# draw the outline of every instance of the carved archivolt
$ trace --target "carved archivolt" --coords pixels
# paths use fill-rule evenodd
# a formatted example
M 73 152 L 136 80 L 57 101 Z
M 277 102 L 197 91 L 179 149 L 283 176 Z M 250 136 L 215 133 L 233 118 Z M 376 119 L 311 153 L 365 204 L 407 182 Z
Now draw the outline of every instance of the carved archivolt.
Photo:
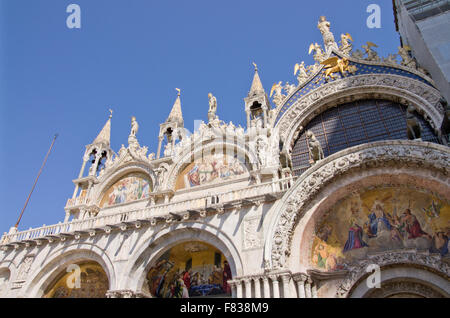
M 388 99 L 403 103 L 407 101 L 414 105 L 416 109 L 430 124 L 435 131 L 440 127 L 443 117 L 443 112 L 442 105 L 439 103 L 440 95 L 439 91 L 420 81 L 410 78 L 402 76 L 385 74 L 372 74 L 370 75 L 360 75 L 345 78 L 328 83 L 312 91 L 305 96 L 297 100 L 283 115 L 277 124 L 280 130 L 280 137 L 289 144 L 291 144 L 294 136 L 302 126 L 304 127 L 313 117 L 330 108 L 336 105 L 336 103 L 368 98 Z
M 93 190 L 92 198 L 94 198 L 94 202 L 99 205 L 106 191 L 118 181 L 119 179 L 132 172 L 142 172 L 147 175 L 148 175 L 151 180 L 154 189 L 157 183 L 156 180 L 156 176 L 152 168 L 146 163 L 141 162 L 131 161 L 132 162 L 125 163 L 116 170 L 105 176 L 100 182 Z
M 404 167 L 426 169 L 432 171 L 436 177 L 442 180 L 443 184 L 449 184 L 450 156 L 450 151 L 448 147 L 425 142 L 396 140 L 371 143 L 350 148 L 334 154 L 319 162 L 303 174 L 275 207 L 278 212 L 269 230 L 265 247 L 265 259 L 269 264 L 269 269 L 276 270 L 286 268 L 293 232 L 299 220 L 306 212 L 311 201 L 321 192 L 323 188 L 343 175 L 374 168 L 389 166 L 392 171 L 393 166 L 400 168 Z
M 198 158 L 202 158 L 202 155 L 209 154 L 219 151 L 225 154 L 229 152 L 237 155 L 242 158 L 246 160 L 246 164 L 250 171 L 254 170 L 258 161 L 256 153 L 252 152 L 250 148 L 246 149 L 247 148 L 247 144 L 242 145 L 238 143 L 229 143 L 224 140 L 219 140 L 221 141 L 212 142 L 204 146 L 200 146 L 192 151 L 187 152 L 181 157 L 175 160 L 176 164 L 172 165 L 170 172 L 169 170 L 168 178 L 165 184 L 162 185 L 164 189 L 174 189 L 176 180 L 179 174 L 187 164 L 191 163 L 196 156 L 198 156 Z
M 368 274 L 366 270 L 369 265 L 376 264 L 381 268 L 400 264 L 418 267 L 425 268 L 429 271 L 435 272 L 440 275 L 447 277 L 450 275 L 450 266 L 441 259 L 440 255 L 420 254 L 416 252 L 386 252 L 366 260 L 363 260 L 349 267 L 349 272 L 337 289 L 336 296 L 341 298 L 349 296 L 352 290 L 357 284 L 360 281 Z M 423 296 L 428 297 L 433 295 L 426 295 L 422 294 Z

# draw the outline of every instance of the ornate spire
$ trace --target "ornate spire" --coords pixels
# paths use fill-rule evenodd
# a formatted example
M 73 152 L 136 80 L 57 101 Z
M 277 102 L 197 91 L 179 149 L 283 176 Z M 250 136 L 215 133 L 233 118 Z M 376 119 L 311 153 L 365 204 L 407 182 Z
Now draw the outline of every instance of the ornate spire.
M 174 103 L 171 111 L 166 121 L 167 122 L 175 122 L 181 127 L 183 127 L 184 123 L 181 107 L 180 93 L 180 89 L 176 88 L 178 92 L 177 97 Z
M 265 92 L 261 81 L 259 76 L 258 71 L 257 65 L 253 62 L 253 64 L 255 68 L 255 72 L 252 84 L 250 90 L 248 97 L 249 96 L 253 96 Z
M 98 135 L 95 139 L 92 144 L 99 144 L 101 143 L 107 145 L 109 148 L 110 144 L 110 139 L 111 125 L 112 111 L 110 108 L 110 115 L 108 120 Z

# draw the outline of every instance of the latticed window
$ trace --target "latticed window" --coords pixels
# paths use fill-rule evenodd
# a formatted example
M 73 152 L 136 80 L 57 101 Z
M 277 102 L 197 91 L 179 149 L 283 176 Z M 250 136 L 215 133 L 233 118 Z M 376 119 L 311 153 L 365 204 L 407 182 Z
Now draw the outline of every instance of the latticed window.
M 292 159 L 294 174 L 298 176 L 310 167 L 308 146 L 305 132 L 309 130 L 313 132 L 322 145 L 325 157 L 344 149 L 361 144 L 366 143 L 384 140 L 403 139 L 407 139 L 406 112 L 406 107 L 394 102 L 382 100 L 364 100 L 340 105 L 324 112 L 316 117 L 308 124 L 303 132 L 298 138 L 294 146 L 292 154 Z M 422 128 L 422 140 L 432 142 L 439 143 L 431 127 L 420 115 L 416 114 Z

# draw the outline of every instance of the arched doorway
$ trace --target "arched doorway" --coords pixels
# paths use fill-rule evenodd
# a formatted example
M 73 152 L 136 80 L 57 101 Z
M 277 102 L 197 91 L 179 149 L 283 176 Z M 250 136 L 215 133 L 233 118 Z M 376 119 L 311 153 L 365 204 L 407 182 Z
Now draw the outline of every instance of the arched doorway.
M 102 267 L 98 263 L 90 261 L 92 262 L 83 262 L 71 265 L 61 272 L 47 288 L 44 292 L 42 298 L 104 298 L 109 287 L 108 277 Z
M 156 260 L 148 271 L 144 285 L 143 290 L 149 292 L 153 297 L 164 298 L 212 297 L 227 297 L 231 296 L 231 289 L 227 281 L 232 279 L 232 275 L 230 267 L 227 260 L 222 252 L 215 247 L 207 243 L 199 241 L 191 241 L 178 244 L 172 247 Z

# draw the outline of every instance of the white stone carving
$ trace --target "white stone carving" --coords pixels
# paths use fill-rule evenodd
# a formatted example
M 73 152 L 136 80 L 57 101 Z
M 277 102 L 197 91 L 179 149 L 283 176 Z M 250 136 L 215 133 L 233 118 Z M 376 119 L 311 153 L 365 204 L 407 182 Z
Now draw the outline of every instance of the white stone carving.
M 361 145 L 333 155 L 320 162 L 313 168 L 303 174 L 290 191 L 282 207 L 273 232 L 268 234 L 272 239 L 271 252 L 272 269 L 284 268 L 289 254 L 292 234 L 299 219 L 305 211 L 305 208 L 321 189 L 337 177 L 357 169 L 372 168 L 384 165 L 388 162 L 400 165 L 416 166 L 438 171 L 446 176 L 449 172 L 450 152 L 448 147 L 427 143 L 395 140 Z

